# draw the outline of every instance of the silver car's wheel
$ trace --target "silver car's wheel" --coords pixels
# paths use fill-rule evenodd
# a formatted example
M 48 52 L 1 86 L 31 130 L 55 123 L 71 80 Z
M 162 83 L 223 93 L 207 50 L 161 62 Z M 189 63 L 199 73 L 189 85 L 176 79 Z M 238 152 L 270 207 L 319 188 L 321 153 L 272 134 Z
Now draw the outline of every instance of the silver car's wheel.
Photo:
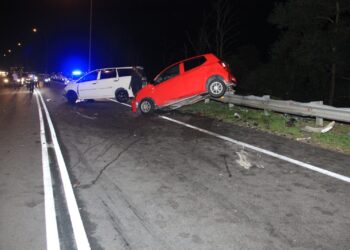
M 78 97 L 76 93 L 74 91 L 70 90 L 66 95 L 67 101 L 71 104 L 75 104 Z
M 128 102 L 129 98 L 129 96 L 127 91 L 123 89 L 119 89 L 121 90 L 117 90 L 115 96 L 117 101 L 123 103 L 124 103 Z
M 208 91 L 211 96 L 215 98 L 218 98 L 224 95 L 226 90 L 226 86 L 224 82 L 222 80 L 218 79 L 215 79 L 211 81 L 208 86 Z

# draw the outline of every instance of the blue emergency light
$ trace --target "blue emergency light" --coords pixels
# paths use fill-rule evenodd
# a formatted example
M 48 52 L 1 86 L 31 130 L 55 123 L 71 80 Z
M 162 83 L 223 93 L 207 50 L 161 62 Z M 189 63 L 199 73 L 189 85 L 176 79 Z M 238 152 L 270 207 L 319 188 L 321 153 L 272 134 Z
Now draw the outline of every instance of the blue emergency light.
M 82 75 L 82 71 L 80 70 L 74 70 L 73 72 L 72 70 L 72 75 L 75 76 L 81 76 Z

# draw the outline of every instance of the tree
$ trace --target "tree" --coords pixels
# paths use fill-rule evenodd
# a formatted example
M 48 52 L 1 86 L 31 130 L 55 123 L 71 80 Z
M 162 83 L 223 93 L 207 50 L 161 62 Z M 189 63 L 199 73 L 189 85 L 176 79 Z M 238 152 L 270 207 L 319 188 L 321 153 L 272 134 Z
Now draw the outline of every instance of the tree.
M 239 34 L 238 29 L 238 22 L 236 18 L 237 16 L 237 9 L 233 5 L 231 0 L 218 0 L 214 2 L 213 8 L 214 12 L 215 34 L 215 44 L 216 54 L 221 58 L 225 58 L 231 56 L 233 52 L 234 47 L 237 46 L 237 38 Z
M 237 44 L 239 33 L 238 31 L 237 8 L 234 8 L 234 3 L 230 0 L 216 0 L 211 7 L 210 11 L 204 12 L 201 25 L 195 34 L 194 38 L 187 32 L 188 39 L 189 43 L 193 49 L 196 54 L 200 54 L 210 52 L 214 52 L 218 57 L 223 58 L 228 58 L 232 55 Z
M 306 94 L 325 99 L 328 91 L 328 100 L 329 104 L 333 105 L 337 82 L 349 75 L 350 51 L 349 47 L 350 41 L 350 0 L 288 0 L 283 3 L 277 4 L 269 20 L 280 29 L 281 33 L 280 39 L 274 46 L 272 50 L 272 64 L 276 66 L 276 71 L 286 83 L 285 90 L 302 95 L 302 91 L 309 91 Z

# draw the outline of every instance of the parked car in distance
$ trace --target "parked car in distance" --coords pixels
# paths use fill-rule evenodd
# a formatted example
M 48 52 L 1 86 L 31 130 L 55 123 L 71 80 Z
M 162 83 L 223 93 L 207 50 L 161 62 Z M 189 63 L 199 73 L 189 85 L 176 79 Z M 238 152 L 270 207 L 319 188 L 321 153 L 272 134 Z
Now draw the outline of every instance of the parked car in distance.
M 64 94 L 70 103 L 75 103 L 77 99 L 83 99 L 87 100 L 105 98 L 113 98 L 115 97 L 117 101 L 122 102 L 127 102 L 130 97 L 134 97 L 134 94 L 132 90 L 131 81 L 132 75 L 135 67 L 116 67 L 112 68 L 107 68 L 94 70 L 89 72 L 77 80 L 68 83 L 64 90 Z M 136 67 L 141 69 L 143 67 Z
M 58 89 L 62 89 L 66 87 L 69 82 L 69 79 L 62 73 L 54 73 L 52 74 L 46 78 L 46 82 L 44 78 L 45 83 L 50 83 L 47 85 L 49 85 L 54 88 Z
M 231 73 L 227 64 L 218 59 L 214 54 L 205 54 L 178 62 L 166 68 L 155 77 L 152 83 L 147 84 L 144 88 L 140 90 L 132 102 L 132 108 L 133 112 L 139 111 L 144 114 L 150 113 L 157 109 L 169 106 L 173 103 L 193 96 L 209 94 L 211 96 L 217 98 L 223 96 L 228 88 L 233 87 L 236 82 L 236 78 Z

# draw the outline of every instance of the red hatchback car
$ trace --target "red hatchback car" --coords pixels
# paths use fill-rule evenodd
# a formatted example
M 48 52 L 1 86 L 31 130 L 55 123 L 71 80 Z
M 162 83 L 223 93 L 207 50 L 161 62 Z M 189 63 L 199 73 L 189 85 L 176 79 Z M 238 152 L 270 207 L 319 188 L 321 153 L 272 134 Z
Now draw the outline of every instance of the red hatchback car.
M 236 82 L 235 78 L 231 73 L 227 65 L 212 54 L 206 54 L 204 55 L 198 56 L 178 62 L 166 68 L 156 76 L 153 82 L 148 84 L 138 92 L 132 103 L 132 108 L 133 112 L 139 111 L 144 114 L 150 113 L 157 109 L 168 106 L 180 100 L 199 95 L 208 94 L 213 97 L 218 98 L 224 95 L 228 87 L 232 87 Z

